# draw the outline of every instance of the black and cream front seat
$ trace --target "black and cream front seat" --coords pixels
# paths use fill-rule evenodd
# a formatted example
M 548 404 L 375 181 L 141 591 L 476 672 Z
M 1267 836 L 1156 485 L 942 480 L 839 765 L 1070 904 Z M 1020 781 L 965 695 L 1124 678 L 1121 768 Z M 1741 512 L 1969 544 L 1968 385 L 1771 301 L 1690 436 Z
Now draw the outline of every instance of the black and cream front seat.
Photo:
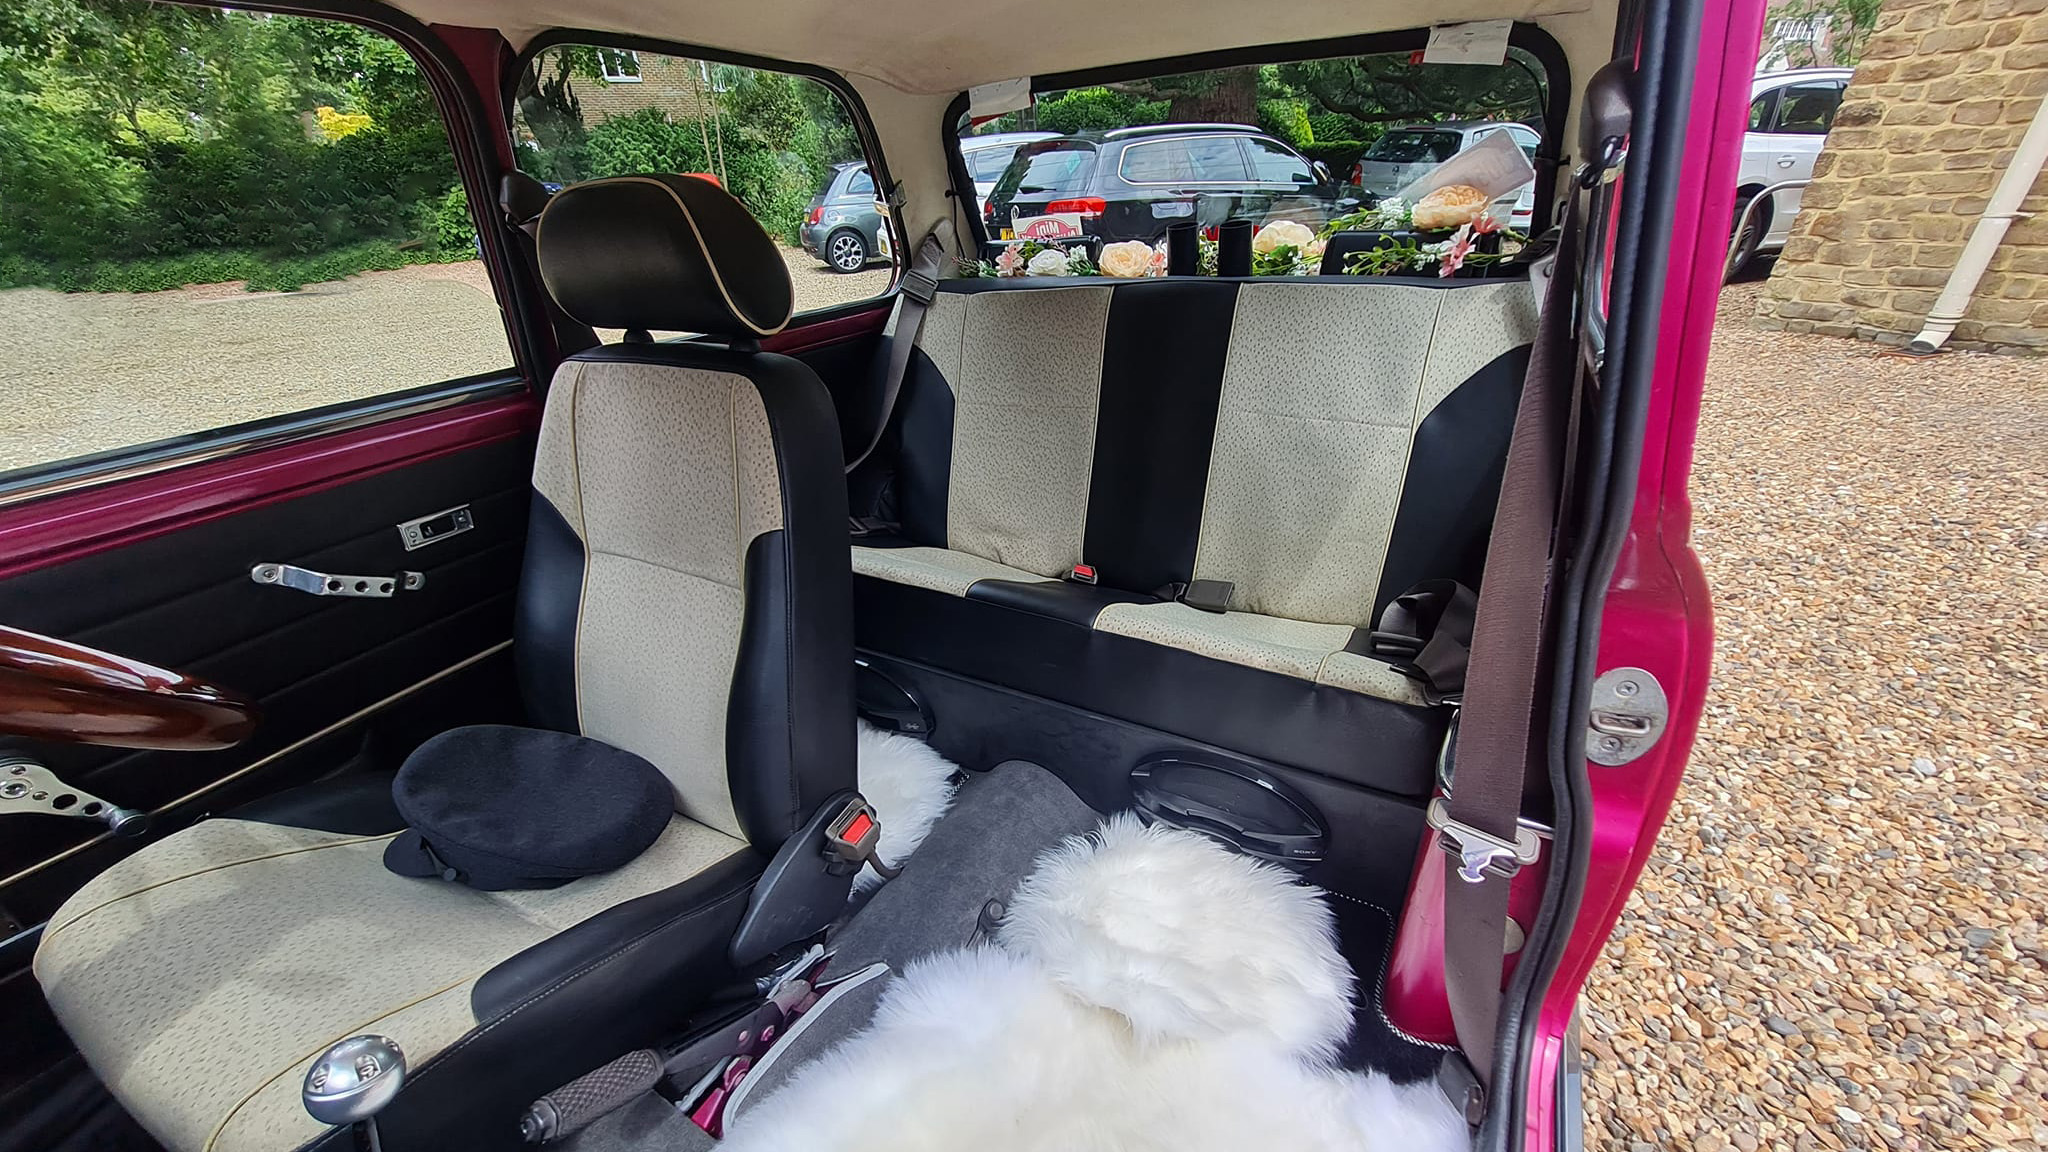
M 389 1035 L 406 1050 L 411 1074 L 379 1122 L 392 1151 L 517 1146 L 516 1114 L 537 1095 L 623 1052 L 652 1043 L 741 967 L 829 921 L 845 894 L 763 908 L 764 893 L 803 889 L 803 839 L 855 784 L 850 574 L 839 431 L 826 389 L 804 365 L 756 350 L 792 313 L 792 284 L 775 247 L 743 207 L 713 184 L 685 177 L 626 177 L 571 187 L 557 196 L 540 223 L 539 256 L 547 286 L 568 313 L 594 326 L 629 329 L 628 341 L 575 355 L 554 376 L 540 433 L 515 653 L 533 723 L 598 739 L 645 757 L 673 783 L 675 814 L 655 844 L 622 868 L 550 889 L 494 892 L 392 874 L 380 858 L 398 823 L 388 799 L 360 786 L 203 822 L 152 845 L 94 879 L 51 918 L 34 965 L 52 1007 L 107 1086 L 153 1135 L 176 1152 L 233 1152 L 343 1146 L 346 1130 L 322 1128 L 301 1109 L 300 1084 L 314 1056 L 339 1039 L 367 1031 Z M 651 344 L 646 329 L 704 332 L 729 343 Z

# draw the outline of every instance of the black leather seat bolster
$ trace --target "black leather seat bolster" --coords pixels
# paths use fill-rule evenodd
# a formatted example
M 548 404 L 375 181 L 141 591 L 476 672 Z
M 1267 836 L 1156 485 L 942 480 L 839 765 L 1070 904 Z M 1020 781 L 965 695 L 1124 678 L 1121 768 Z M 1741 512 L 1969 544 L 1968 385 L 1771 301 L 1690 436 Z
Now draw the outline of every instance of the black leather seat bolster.
M 863 650 L 928 665 L 971 678 L 1399 796 L 1427 797 L 1447 720 L 1445 710 L 1409 706 L 1094 629 L 970 594 L 965 598 L 858 575 L 854 579 L 858 646 Z
M 966 597 L 1091 629 L 1098 614 L 1108 605 L 1121 603 L 1157 603 L 1157 597 L 1103 586 L 1060 580 L 1030 582 L 984 579 L 970 586 Z

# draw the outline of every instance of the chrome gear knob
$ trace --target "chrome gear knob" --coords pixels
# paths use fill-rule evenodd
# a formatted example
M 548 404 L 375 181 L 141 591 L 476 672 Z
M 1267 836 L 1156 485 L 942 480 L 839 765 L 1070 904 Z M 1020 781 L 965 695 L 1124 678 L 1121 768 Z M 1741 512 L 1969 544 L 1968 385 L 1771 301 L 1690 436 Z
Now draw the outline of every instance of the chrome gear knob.
M 372 1120 L 398 1093 L 406 1076 L 405 1056 L 395 1041 L 381 1035 L 359 1035 L 336 1043 L 315 1060 L 302 1085 L 302 1101 L 309 1115 L 326 1125 L 348 1125 Z

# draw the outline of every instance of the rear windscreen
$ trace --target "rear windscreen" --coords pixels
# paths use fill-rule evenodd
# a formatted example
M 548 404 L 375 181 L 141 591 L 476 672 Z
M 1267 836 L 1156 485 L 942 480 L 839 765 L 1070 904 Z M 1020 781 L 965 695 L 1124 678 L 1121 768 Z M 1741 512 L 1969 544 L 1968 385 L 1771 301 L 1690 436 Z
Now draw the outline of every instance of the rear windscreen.
M 1396 130 L 1381 136 L 1365 153 L 1364 160 L 1395 163 L 1442 162 L 1458 152 L 1458 137 L 1452 133 Z
M 1019 193 L 1028 195 L 1047 192 L 1075 191 L 1084 188 L 1092 172 L 1097 154 L 1094 144 L 1076 140 L 1056 140 L 1023 145 L 997 183 L 996 196 L 1006 198 Z

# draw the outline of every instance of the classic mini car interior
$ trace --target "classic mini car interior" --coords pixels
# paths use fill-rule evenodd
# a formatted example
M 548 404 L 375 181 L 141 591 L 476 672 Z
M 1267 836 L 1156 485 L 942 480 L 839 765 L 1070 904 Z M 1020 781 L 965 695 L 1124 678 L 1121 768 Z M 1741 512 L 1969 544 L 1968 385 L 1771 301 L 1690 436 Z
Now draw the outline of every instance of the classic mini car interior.
M 404 49 L 444 124 L 516 369 L 0 475 L 0 1147 L 255 1152 L 304 1148 L 877 1149 L 1576 1147 L 1575 1001 L 1660 817 L 1594 852 L 1592 755 L 1645 795 L 1675 787 L 1703 688 L 1703 596 L 1652 473 L 1682 516 L 1685 445 L 1644 444 L 1705 353 L 1672 339 L 1715 281 L 1728 205 L 1705 141 L 1741 128 L 1720 72 L 1746 77 L 1747 12 L 1611 0 L 1122 5 L 874 3 L 588 4 L 575 0 L 309 0 L 247 9 L 362 25 Z M 1533 225 L 1484 275 L 1358 266 L 1324 275 L 1010 275 L 959 149 L 962 129 L 1091 84 L 1374 55 L 1497 69 L 1508 52 L 1541 82 Z M 818 269 L 763 223 L 742 176 L 541 169 L 564 152 L 529 110 L 564 46 L 593 46 L 582 107 L 654 91 L 664 56 L 693 62 L 692 100 L 762 69 L 812 81 L 846 108 L 847 142 L 874 172 L 896 263 L 868 298 L 816 307 L 800 295 Z M 1636 610 L 1629 635 L 1670 663 L 1596 661 L 1618 562 L 1641 589 L 1689 586 L 1695 617 Z

